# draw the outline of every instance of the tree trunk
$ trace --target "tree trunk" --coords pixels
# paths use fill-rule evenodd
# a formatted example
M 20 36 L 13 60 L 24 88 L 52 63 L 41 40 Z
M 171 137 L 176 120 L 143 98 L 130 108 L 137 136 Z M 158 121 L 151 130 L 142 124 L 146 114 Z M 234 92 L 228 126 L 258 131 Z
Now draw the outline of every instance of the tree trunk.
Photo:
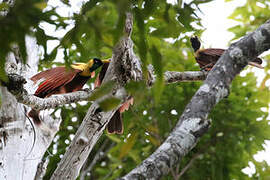
M 0 90 L 2 99 L 2 105 L 0 109 L 0 180 L 12 180 L 23 179 L 27 180 L 36 179 L 41 179 L 43 166 L 41 161 L 43 156 L 51 142 L 58 128 L 47 128 L 47 130 L 42 130 L 33 126 L 30 122 L 30 120 L 27 116 L 27 112 L 29 111 L 29 107 L 23 105 L 17 102 L 14 96 L 10 94 L 6 87 L 0 86 Z M 29 37 L 26 37 L 27 51 L 28 55 L 27 64 L 23 64 L 19 55 L 18 49 L 14 48 L 14 53 L 10 53 L 7 59 L 6 68 L 6 73 L 16 73 L 28 78 L 37 72 L 37 64 L 39 59 L 38 54 L 38 47 L 35 40 Z M 25 84 L 25 89 L 30 93 L 34 92 L 33 84 L 28 80 L 27 84 Z M 38 164 L 41 169 L 37 170 Z M 50 118 L 48 115 L 43 118 Z

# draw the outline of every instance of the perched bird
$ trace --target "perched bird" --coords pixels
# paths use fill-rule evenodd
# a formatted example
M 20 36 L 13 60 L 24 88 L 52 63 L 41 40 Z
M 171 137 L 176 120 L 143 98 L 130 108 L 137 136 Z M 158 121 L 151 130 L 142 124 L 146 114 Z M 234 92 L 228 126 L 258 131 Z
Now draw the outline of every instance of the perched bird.
M 88 63 L 78 63 L 72 64 L 70 68 L 62 67 L 58 67 L 46 70 L 35 75 L 30 79 L 35 83 L 40 80 L 43 80 L 36 91 L 34 95 L 41 98 L 45 98 L 50 96 L 54 94 L 61 94 L 70 92 L 74 92 L 80 90 L 89 79 L 95 76 L 95 70 L 104 64 L 109 63 L 109 60 L 102 60 L 95 58 L 88 61 Z M 39 117 L 39 111 L 32 109 L 27 115 L 32 118 L 35 124 L 38 125 L 42 122 Z
M 120 108 L 116 111 L 110 120 L 107 126 L 107 130 L 109 134 L 122 134 L 123 132 L 123 124 L 122 117 L 121 113 L 122 113 L 127 110 L 128 110 L 130 105 L 133 105 L 133 98 L 131 97 L 129 97 L 127 101 L 122 104 Z M 103 80 L 109 65 L 110 64 L 104 64 L 98 76 L 95 81 L 95 87 L 99 87 L 101 84 Z
M 197 36 L 190 38 L 191 45 L 195 53 L 195 58 L 201 69 L 202 70 L 210 71 L 215 64 L 225 51 L 224 49 L 212 48 L 204 49 L 200 49 L 201 44 Z M 261 59 L 257 57 L 247 64 L 263 69 L 262 65 L 261 67 L 262 61 Z

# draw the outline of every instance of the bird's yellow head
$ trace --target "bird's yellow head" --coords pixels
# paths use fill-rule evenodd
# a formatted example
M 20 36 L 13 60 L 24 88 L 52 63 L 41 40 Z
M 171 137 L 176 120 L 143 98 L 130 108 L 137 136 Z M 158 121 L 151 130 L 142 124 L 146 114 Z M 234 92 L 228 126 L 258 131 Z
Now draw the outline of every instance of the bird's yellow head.
M 80 74 L 81 76 L 92 77 L 92 73 L 101 66 L 105 63 L 109 63 L 110 61 L 109 59 L 103 60 L 97 59 L 99 58 L 93 58 L 95 59 L 91 59 L 87 62 L 89 63 L 75 63 L 70 66 L 74 69 L 76 69 L 82 71 Z
M 92 72 L 99 68 L 101 66 L 105 63 L 109 63 L 110 61 L 110 59 L 101 60 L 97 58 L 93 58 L 95 59 L 88 60 L 90 61 L 87 63 L 90 68 L 90 70 L 89 68 L 90 72 Z

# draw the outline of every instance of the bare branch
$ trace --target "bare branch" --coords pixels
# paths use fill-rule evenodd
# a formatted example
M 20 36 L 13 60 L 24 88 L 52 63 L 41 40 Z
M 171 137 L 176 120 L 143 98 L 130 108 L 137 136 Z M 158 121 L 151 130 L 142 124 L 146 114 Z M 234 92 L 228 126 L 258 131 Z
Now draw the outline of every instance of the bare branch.
M 191 166 L 194 162 L 201 154 L 200 153 L 196 153 L 188 163 L 181 171 L 177 176 L 177 179 L 179 179 Z
M 210 125 L 210 123 L 207 117 L 213 107 L 223 98 L 229 95 L 229 86 L 234 78 L 247 64 L 250 61 L 266 50 L 270 49 L 270 19 L 266 23 L 261 26 L 255 31 L 247 35 L 239 41 L 231 45 L 228 50 L 224 53 L 207 77 L 203 84 L 196 93 L 186 107 L 176 126 L 169 136 L 161 146 L 149 157 L 138 166 L 125 176 L 120 179 L 126 180 L 135 179 L 160 179 L 163 175 L 167 174 L 172 166 L 176 164 L 194 147 L 201 136 L 206 133 Z
M 188 71 L 182 72 L 170 71 L 166 71 L 164 74 L 165 83 L 167 84 L 181 82 L 185 82 L 200 81 L 205 80 L 206 76 L 207 76 L 208 72 L 204 71 Z M 149 76 L 147 84 L 150 86 L 152 86 L 156 80 L 156 78 L 153 66 L 152 65 L 148 65 L 148 76 Z
M 84 180 L 86 175 L 88 174 L 86 173 L 90 173 L 92 169 L 96 164 L 99 161 L 104 157 L 106 156 L 109 151 L 115 144 L 116 143 L 110 143 L 109 145 L 109 139 L 106 139 L 105 141 L 98 150 L 93 159 L 92 159 L 90 164 L 83 169 L 80 175 L 80 180 Z
M 2 82 L 4 86 L 7 86 L 9 91 L 14 95 L 18 102 L 29 106 L 34 109 L 38 110 L 42 110 L 59 107 L 59 106 L 90 99 L 88 98 L 93 94 L 93 90 L 89 89 L 85 89 L 76 92 L 56 95 L 46 98 L 40 98 L 32 94 L 28 94 L 28 92 L 24 89 L 23 84 L 27 82 L 23 77 L 17 74 L 8 74 L 9 81 L 8 83 Z M 176 72 L 172 71 L 168 71 L 164 73 L 165 82 L 168 84 L 172 83 L 181 82 L 200 81 L 205 79 L 207 74 L 206 72 L 198 71 Z M 148 85 L 153 85 L 155 78 L 154 71 L 149 67 L 149 74 L 152 78 L 148 83 Z
M 17 101 L 21 103 L 29 106 L 37 110 L 44 110 L 46 109 L 55 108 L 65 104 L 69 104 L 75 102 L 86 100 L 90 99 L 89 98 L 92 94 L 93 90 L 89 89 L 85 89 L 80 91 L 58 95 L 54 95 L 50 97 L 46 98 L 40 98 L 32 94 L 28 94 L 28 92 L 22 87 L 12 88 L 12 90 L 9 86 L 9 91 L 16 97 Z M 14 83 L 18 84 L 24 81 L 19 81 L 20 79 L 16 76 L 19 76 L 14 74 L 8 76 L 9 78 L 9 83 L 16 84 Z M 17 79 L 19 80 L 17 81 L 13 81 Z
M 205 80 L 206 76 L 207 76 L 207 72 L 199 71 L 188 71 L 182 72 L 168 71 L 164 73 L 165 79 L 165 81 L 167 84 L 181 82 L 185 82 L 200 81 Z

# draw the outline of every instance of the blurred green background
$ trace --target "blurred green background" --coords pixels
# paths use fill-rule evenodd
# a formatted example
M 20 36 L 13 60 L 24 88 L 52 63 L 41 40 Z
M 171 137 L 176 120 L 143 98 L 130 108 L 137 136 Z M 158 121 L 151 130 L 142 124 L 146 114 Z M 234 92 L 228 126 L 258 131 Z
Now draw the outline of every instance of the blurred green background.
M 26 63 L 25 35 L 35 36 L 42 51 L 40 58 L 39 70 L 56 65 L 68 64 L 78 61 L 84 62 L 93 57 L 107 58 L 112 56 L 112 51 L 122 34 L 125 17 L 125 11 L 129 9 L 134 15 L 134 24 L 132 38 L 135 44 L 134 50 L 141 59 L 144 67 L 149 64 L 153 64 L 158 75 L 158 81 L 150 91 L 140 84 L 135 84 L 136 90 L 131 92 L 135 98 L 135 105 L 123 114 L 124 120 L 124 135 L 108 135 L 106 131 L 99 140 L 82 169 L 81 179 L 114 179 L 127 173 L 134 168 L 154 151 L 166 138 L 174 127 L 186 105 L 197 90 L 202 82 L 177 83 L 164 86 L 161 74 L 166 71 L 198 71 L 199 67 L 195 62 L 189 39 L 193 35 L 200 36 L 205 29 L 202 25 L 199 13 L 201 4 L 208 3 L 213 0 L 176 1 L 172 3 L 162 0 L 92 0 L 83 3 L 79 11 L 65 16 L 58 12 L 58 7 L 53 7 L 41 0 L 18 0 L 12 6 L 6 2 L 0 2 L 0 40 L 0 78 L 5 80 L 4 66 L 5 58 L 15 43 L 19 46 L 23 62 Z M 269 163 L 255 161 L 253 155 L 263 148 L 264 141 L 270 138 L 268 115 L 270 97 L 269 88 L 266 83 L 270 81 L 270 56 L 266 54 L 263 58 L 266 65 L 265 70 L 265 76 L 260 84 L 257 84 L 256 78 L 251 71 L 236 77 L 232 84 L 230 96 L 222 101 L 214 108 L 209 117 L 212 121 L 212 125 L 209 131 L 200 140 L 197 145 L 164 179 L 270 179 L 270 172 Z M 49 178 L 73 137 L 91 103 L 84 102 L 82 103 L 74 103 L 55 110 L 56 114 L 60 113 L 63 120 L 60 129 L 48 150 L 52 154 L 46 154 L 50 159 L 45 180 Z M 235 34 L 235 40 L 254 30 L 270 18 L 270 0 L 247 0 L 244 6 L 236 8 L 230 18 L 239 22 L 237 26 L 232 27 L 228 30 Z M 241 171 L 251 161 L 255 165 L 256 171 L 251 178 Z M 54 27 L 56 31 L 65 30 L 60 36 L 47 35 L 46 25 Z M 71 9 L 71 1 L 63 0 L 57 4 Z M 54 40 L 56 46 L 52 48 L 48 46 L 48 40 Z M 62 53 L 62 61 L 55 61 L 57 54 Z

